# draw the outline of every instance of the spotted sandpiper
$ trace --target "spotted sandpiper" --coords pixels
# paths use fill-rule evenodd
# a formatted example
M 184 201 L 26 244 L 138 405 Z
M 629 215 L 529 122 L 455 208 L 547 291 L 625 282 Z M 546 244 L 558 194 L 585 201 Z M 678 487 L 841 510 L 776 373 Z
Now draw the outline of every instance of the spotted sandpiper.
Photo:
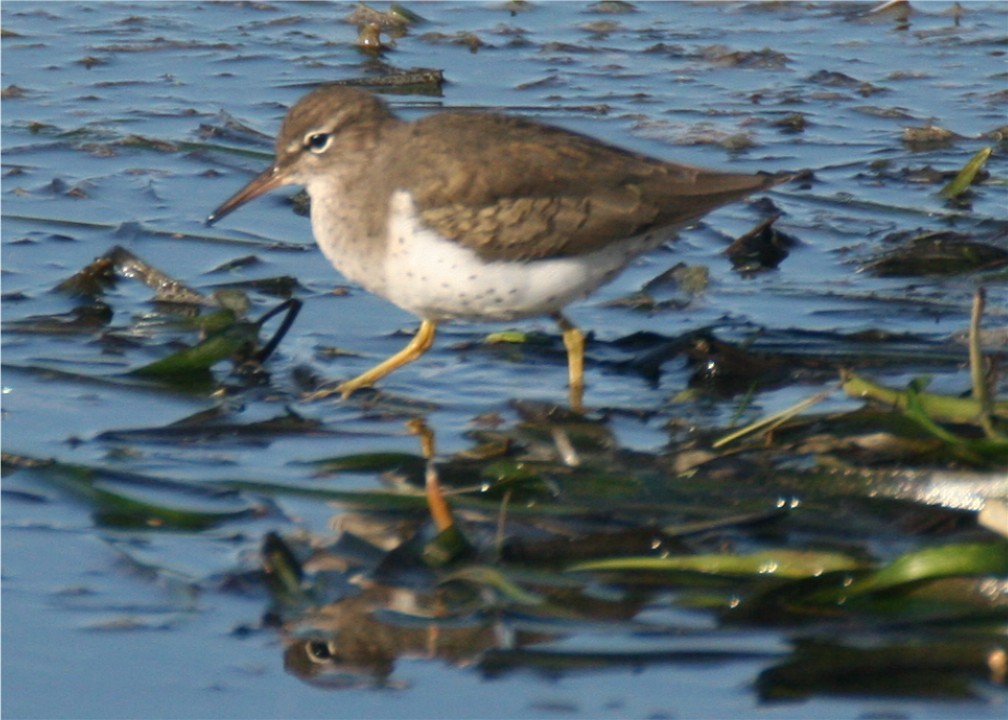
M 304 185 L 310 195 L 312 232 L 323 253 L 345 277 L 421 318 L 419 330 L 406 347 L 371 369 L 331 390 L 346 397 L 423 355 L 433 344 L 437 324 L 448 320 L 503 321 L 550 314 L 559 324 L 568 356 L 570 405 L 582 408 L 584 334 L 561 313 L 564 307 L 612 279 L 634 258 L 666 241 L 674 230 L 720 206 L 776 184 L 782 176 L 726 173 L 658 160 L 532 120 L 489 112 L 440 112 L 410 123 L 397 118 L 382 99 L 366 91 L 340 86 L 323 86 L 307 94 L 288 112 L 277 139 L 275 162 L 209 215 L 212 224 L 246 202 L 284 184 Z

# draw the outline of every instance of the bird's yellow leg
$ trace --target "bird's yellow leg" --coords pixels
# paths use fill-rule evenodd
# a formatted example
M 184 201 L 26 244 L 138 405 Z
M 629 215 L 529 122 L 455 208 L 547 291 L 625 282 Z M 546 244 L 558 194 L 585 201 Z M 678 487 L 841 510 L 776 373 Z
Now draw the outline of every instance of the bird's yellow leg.
M 425 477 L 425 487 L 428 506 L 438 532 L 443 532 L 453 526 L 454 522 L 451 509 L 446 500 L 441 487 L 435 461 L 435 432 L 422 419 L 414 419 L 407 422 L 407 428 L 420 438 L 421 451 L 427 462 Z
M 556 313 L 554 317 L 562 332 L 562 336 L 568 358 L 569 384 L 569 393 L 571 408 L 578 412 L 583 412 L 584 376 L 584 334 L 562 314 Z
M 436 334 L 436 322 L 428 320 L 423 320 L 416 334 L 406 346 L 401 350 L 367 371 L 350 380 L 344 382 L 333 388 L 320 390 L 310 394 L 307 400 L 317 400 L 338 393 L 345 399 L 354 392 L 362 388 L 371 386 L 376 382 L 403 366 L 417 359 L 430 349 L 434 342 Z

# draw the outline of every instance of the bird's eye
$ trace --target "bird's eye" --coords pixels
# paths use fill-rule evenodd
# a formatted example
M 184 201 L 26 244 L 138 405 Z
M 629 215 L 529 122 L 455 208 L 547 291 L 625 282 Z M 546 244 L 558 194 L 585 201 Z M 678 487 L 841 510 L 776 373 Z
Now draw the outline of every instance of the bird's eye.
M 310 133 L 305 137 L 304 146 L 310 151 L 317 154 L 324 152 L 330 145 L 332 137 L 330 133 Z
M 309 658 L 314 662 L 321 663 L 330 659 L 333 654 L 328 643 L 320 640 L 311 640 L 306 643 L 305 647 Z

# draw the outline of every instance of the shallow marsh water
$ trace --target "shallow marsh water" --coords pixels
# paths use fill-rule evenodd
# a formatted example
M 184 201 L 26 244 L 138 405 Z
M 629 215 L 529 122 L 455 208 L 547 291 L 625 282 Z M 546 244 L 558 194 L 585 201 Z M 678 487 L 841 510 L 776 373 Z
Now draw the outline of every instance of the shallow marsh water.
M 320 479 L 305 460 L 371 453 L 418 453 L 406 419 L 422 416 L 445 457 L 480 445 L 472 431 L 539 432 L 514 400 L 564 404 L 566 368 L 552 325 L 447 326 L 430 355 L 384 380 L 379 396 L 311 404 L 299 402 L 304 371 L 329 378 L 347 378 L 401 347 L 415 319 L 339 279 L 312 244 L 308 225 L 278 193 L 243 208 L 211 231 L 202 224 L 207 213 L 269 162 L 272 135 L 289 105 L 316 83 L 380 75 L 382 62 L 356 48 L 351 3 L 4 3 L 2 8 L 3 164 L 3 450 L 17 455 L 100 469 L 98 491 L 129 487 L 148 503 L 182 509 L 186 518 L 219 514 L 205 528 L 133 527 L 71 481 L 46 482 L 21 466 L 3 478 L 3 713 L 9 717 L 767 717 L 1004 717 L 1004 682 L 970 679 L 963 697 L 856 693 L 826 686 L 784 702 L 760 691 L 760 674 L 787 661 L 801 637 L 770 622 L 721 627 L 693 585 L 692 608 L 672 587 L 623 596 L 600 580 L 579 587 L 574 617 L 528 611 L 517 592 L 502 590 L 492 641 L 476 636 L 460 651 L 409 642 L 419 615 L 383 597 L 374 601 L 404 640 L 395 668 L 382 682 L 331 686 L 287 657 L 292 609 L 277 610 L 255 571 L 264 537 L 273 532 L 317 548 L 359 519 L 338 504 L 280 491 L 199 495 L 197 487 L 242 481 L 366 491 L 383 488 L 389 475 L 375 469 Z M 620 453 L 610 473 L 642 483 L 661 502 L 703 503 L 687 488 L 633 475 L 637 465 L 664 471 L 662 449 L 685 427 L 715 428 L 764 416 L 834 383 L 834 369 L 813 368 L 753 393 L 681 395 L 697 369 L 660 344 L 705 328 L 722 340 L 795 357 L 858 357 L 872 348 L 843 338 L 876 331 L 916 338 L 906 362 L 883 364 L 875 378 L 897 388 L 928 372 L 935 390 L 959 394 L 970 387 L 962 341 L 974 288 L 987 285 L 987 329 L 1005 329 L 1008 303 L 1004 271 L 884 278 L 862 270 L 908 235 L 951 230 L 1007 251 L 1004 133 L 1008 103 L 1008 8 L 1002 3 L 914 3 L 910 13 L 870 13 L 871 4 L 729 3 L 432 3 L 407 6 L 425 18 L 381 56 L 397 68 L 439 68 L 447 80 L 440 95 L 388 95 L 408 118 L 446 106 L 518 111 L 660 157 L 739 171 L 812 169 L 815 179 L 767 194 L 782 215 L 777 227 L 798 240 L 778 269 L 749 274 L 735 272 L 723 248 L 770 213 L 765 203 L 741 203 L 717 211 L 569 313 L 594 336 L 588 350 L 587 403 Z M 226 362 L 216 367 L 212 390 L 122 379 L 123 374 L 196 339 L 168 320 L 145 285 L 122 279 L 100 297 L 112 320 L 55 331 L 43 321 L 73 314 L 81 299 L 51 289 L 118 244 L 205 295 L 231 283 L 290 276 L 304 307 L 258 385 L 229 377 Z M 731 512 L 805 502 L 813 519 L 784 529 L 737 530 L 709 541 L 743 552 L 785 535 L 792 546 L 844 547 L 841 530 L 820 524 L 829 496 L 790 485 L 754 486 L 729 497 Z M 849 532 L 864 552 L 886 560 L 942 537 L 983 539 L 968 511 L 888 530 L 873 505 Z M 648 302 L 623 302 L 677 262 L 708 268 L 710 280 L 699 293 L 657 288 Z M 975 152 L 987 145 L 996 148 L 968 204 L 951 204 L 937 191 Z M 513 328 L 543 332 L 523 345 L 483 345 L 487 332 Z M 904 127 L 945 127 L 957 136 L 931 145 L 905 142 Z M 223 424 L 188 435 L 164 427 L 216 409 Z M 249 425 L 289 413 L 306 422 L 289 431 L 249 432 Z M 595 484 L 580 492 L 559 480 L 563 493 L 592 509 L 606 500 Z M 277 305 L 278 296 L 250 289 L 252 318 Z M 820 408 L 838 411 L 859 405 L 835 391 Z M 430 581 L 397 590 L 422 607 Z M 613 503 L 641 499 L 614 481 Z M 987 351 L 1004 358 L 1004 339 L 993 333 Z M 269 609 L 287 623 L 284 633 L 262 618 Z M 139 477 L 180 483 L 137 488 Z M 774 124 L 799 112 L 806 125 Z M 1003 623 L 1003 604 L 985 615 Z M 926 182 L 929 167 L 946 174 Z

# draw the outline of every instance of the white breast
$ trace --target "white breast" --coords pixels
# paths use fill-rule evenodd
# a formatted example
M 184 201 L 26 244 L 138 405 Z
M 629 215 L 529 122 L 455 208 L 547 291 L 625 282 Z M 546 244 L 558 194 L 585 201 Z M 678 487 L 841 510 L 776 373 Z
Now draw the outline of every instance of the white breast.
M 390 204 L 391 216 L 388 228 L 382 295 L 398 306 L 425 319 L 505 320 L 547 314 L 561 309 L 572 301 L 589 293 L 616 275 L 631 259 L 660 242 L 662 236 L 652 235 L 620 241 L 602 250 L 583 256 L 521 262 L 484 261 L 472 250 L 448 240 L 420 224 L 414 203 L 406 191 L 395 192 Z

